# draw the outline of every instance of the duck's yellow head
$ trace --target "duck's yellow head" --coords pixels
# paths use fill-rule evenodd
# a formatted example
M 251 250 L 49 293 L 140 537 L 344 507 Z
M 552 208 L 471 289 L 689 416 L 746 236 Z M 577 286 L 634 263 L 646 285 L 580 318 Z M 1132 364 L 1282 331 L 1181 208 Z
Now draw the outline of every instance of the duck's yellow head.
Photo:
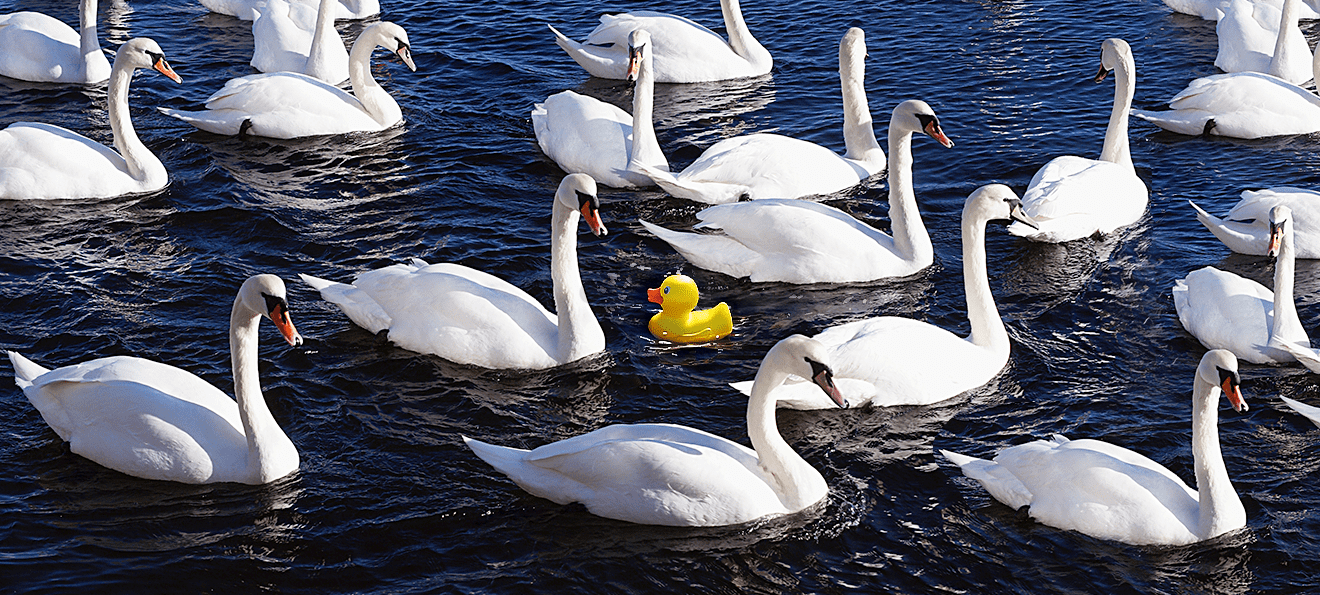
M 699 294 L 696 284 L 689 276 L 679 274 L 667 277 L 659 288 L 648 289 L 648 300 L 661 305 L 664 312 L 688 312 L 695 308 L 698 302 Z

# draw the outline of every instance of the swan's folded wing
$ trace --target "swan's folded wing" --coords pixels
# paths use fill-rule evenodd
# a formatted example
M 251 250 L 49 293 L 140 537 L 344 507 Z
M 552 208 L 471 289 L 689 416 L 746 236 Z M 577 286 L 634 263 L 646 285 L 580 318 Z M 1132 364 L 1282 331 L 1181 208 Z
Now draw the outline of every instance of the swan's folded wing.
M 1032 494 L 1022 482 L 1016 478 L 1009 469 L 994 462 L 968 456 L 945 450 L 939 450 L 942 455 L 960 468 L 964 475 L 981 483 L 990 495 L 1000 502 L 1016 510 L 1031 504 Z
M 1288 406 L 1314 423 L 1318 427 L 1320 427 L 1320 407 L 1310 406 L 1284 396 L 1279 396 Z
M 719 272 L 736 277 L 746 277 L 752 274 L 762 257 L 735 239 L 722 234 L 699 234 L 673 231 L 643 220 L 639 220 L 643 227 L 659 238 L 670 244 L 673 248 L 698 267 Z

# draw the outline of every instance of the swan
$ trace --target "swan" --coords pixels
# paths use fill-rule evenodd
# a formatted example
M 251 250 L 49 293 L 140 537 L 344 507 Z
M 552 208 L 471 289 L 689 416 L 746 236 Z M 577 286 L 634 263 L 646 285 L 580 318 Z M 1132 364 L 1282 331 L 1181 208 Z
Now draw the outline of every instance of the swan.
M 679 526 L 717 526 L 743 523 L 769 516 L 798 512 L 824 499 L 829 489 L 821 474 L 792 450 L 776 429 L 774 402 L 769 391 L 791 375 L 809 378 L 839 406 L 845 406 L 834 384 L 824 348 L 817 341 L 795 334 L 778 342 L 762 360 L 747 407 L 747 430 L 753 449 L 700 430 L 673 424 L 639 424 L 613 425 L 529 451 L 493 445 L 462 436 L 473 452 L 528 492 L 561 504 L 581 501 L 591 513 L 608 518 L 644 524 Z
M 1298 25 L 1301 0 L 1284 0 L 1281 9 L 1264 3 L 1254 4 L 1248 0 L 1231 0 L 1224 9 L 1224 15 L 1217 22 L 1218 53 L 1214 64 L 1225 72 L 1263 72 L 1299 85 L 1311 79 L 1312 52 Z
M 407 35 L 403 28 L 391 22 L 379 22 L 365 29 L 354 43 L 349 59 L 352 94 L 304 74 L 287 72 L 259 74 L 232 79 L 220 90 L 207 99 L 205 111 L 187 111 L 160 107 L 161 112 L 209 132 L 227 135 L 251 135 L 282 139 L 355 132 L 375 132 L 395 126 L 402 121 L 402 113 L 397 103 L 376 81 L 370 73 L 370 58 L 375 46 L 383 47 L 397 54 L 411 71 L 415 71 Z
M 1031 518 L 1050 526 L 1078 531 L 1089 536 L 1137 545 L 1183 545 L 1209 539 L 1245 526 L 1246 512 L 1229 478 L 1220 449 L 1217 427 L 1217 409 L 1221 389 L 1235 410 L 1243 413 L 1249 408 L 1242 398 L 1236 358 L 1226 350 L 1211 350 L 1202 357 L 1195 376 L 1192 400 L 1192 446 L 1197 490 L 1193 490 L 1167 468 L 1136 452 L 1095 439 L 1069 440 L 1061 435 L 1003 449 L 991 462 L 941 449 L 941 455 L 960 467 L 965 476 L 977 480 L 997 500 L 1017 510 L 1028 505 Z
M 80 0 L 79 5 L 80 32 L 76 32 L 64 22 L 41 13 L 24 11 L 0 15 L 0 75 L 27 81 L 67 83 L 98 83 L 109 79 L 111 67 L 99 43 L 97 28 L 97 0 Z
M 349 78 L 349 56 L 342 39 L 333 25 L 336 0 L 320 0 L 319 6 L 314 9 L 304 4 L 282 0 L 267 0 L 266 8 L 253 23 L 254 53 L 250 65 L 262 72 L 299 72 L 335 86 Z
M 306 275 L 299 276 L 327 300 L 339 306 L 354 323 L 375 334 L 387 329 L 389 340 L 406 349 L 436 355 L 458 363 L 497 369 L 543 369 L 566 364 L 604 350 L 605 337 L 586 297 L 578 270 L 575 235 L 580 214 L 597 237 L 607 232 L 600 220 L 596 183 L 586 174 L 570 174 L 559 185 L 552 210 L 551 271 L 557 315 L 546 310 L 531 295 L 492 275 L 453 263 L 428 264 L 415 258 L 411 264 L 399 264 L 360 274 L 351 286 Z
M 570 91 L 560 92 L 533 106 L 531 117 L 535 136 L 542 151 L 566 172 L 589 174 L 599 183 L 618 188 L 646 187 L 655 185 L 647 175 L 636 171 L 637 164 L 645 164 L 667 172 L 668 165 L 655 135 L 652 123 L 653 97 L 652 42 L 648 31 L 636 30 L 629 35 L 629 67 L 628 80 L 635 81 L 632 116 L 614 105 Z
M 551 26 L 557 44 L 594 77 L 619 80 L 625 79 L 629 56 L 626 51 L 630 34 L 636 30 L 648 30 L 654 38 L 655 80 L 661 83 L 693 83 L 764 75 L 770 71 L 773 64 L 772 56 L 752 35 L 744 21 L 738 0 L 720 0 L 728 38 L 727 42 L 716 33 L 686 18 L 668 14 L 648 11 L 600 16 L 601 24 L 590 33 L 584 43 L 573 41 Z
M 832 327 L 813 337 L 825 346 L 834 365 L 837 385 L 850 407 L 863 406 L 929 405 L 984 385 L 1001 371 L 1009 359 L 1010 341 L 990 290 L 985 247 L 985 227 L 990 220 L 1012 219 L 1032 224 L 1012 190 L 1002 184 L 990 184 L 977 189 L 966 200 L 962 216 L 964 279 L 970 334 L 965 338 L 939 327 L 910 318 L 891 316 L 869 318 Z M 771 392 L 780 407 L 798 409 L 822 409 L 830 406 L 799 379 L 791 379 Z M 745 393 L 750 386 L 745 382 L 732 385 Z
M 269 318 L 291 346 L 303 342 L 289 317 L 284 283 L 274 275 L 256 275 L 246 280 L 240 288 L 231 313 L 230 328 L 231 361 L 237 401 L 192 373 L 169 365 L 131 356 L 107 357 L 49 371 L 15 352 L 9 352 L 17 383 L 46 422 L 74 452 L 101 465 L 140 478 L 196 484 L 226 482 L 265 484 L 298 470 L 299 452 L 273 417 L 261 392 L 258 368 L 258 325 L 262 316 Z
M 102 198 L 157 191 L 168 185 L 168 172 L 160 161 L 139 139 L 131 122 L 128 101 L 128 90 L 134 71 L 139 68 L 153 68 L 177 83 L 182 81 L 166 61 L 159 45 L 149 38 L 137 38 L 124 43 L 117 52 L 108 85 L 108 116 L 117 152 L 91 139 L 57 126 L 31 122 L 16 122 L 0 131 L 0 199 Z
M 1189 202 L 1196 211 L 1198 220 L 1222 242 L 1234 252 L 1262 256 L 1267 255 L 1269 236 L 1269 210 L 1275 206 L 1282 204 L 1290 207 L 1295 257 L 1305 259 L 1320 259 L 1320 192 L 1294 187 L 1277 187 L 1256 191 L 1243 191 L 1240 200 L 1221 218 L 1209 214 L 1194 203 Z
M 669 244 L 696 266 L 736 277 L 749 277 L 752 282 L 833 283 L 857 282 L 911 275 L 932 264 L 935 252 L 918 210 L 912 184 L 912 133 L 923 132 L 949 148 L 953 143 L 946 137 L 933 110 L 924 101 L 908 100 L 894 108 L 889 127 L 889 198 L 892 238 L 835 208 L 813 202 L 794 199 L 770 199 L 715 205 L 696 213 L 702 222 L 695 227 L 721 230 L 723 234 L 698 234 L 673 231 L 645 221 L 639 221 L 646 229 Z
M 1297 358 L 1280 344 L 1295 343 L 1309 347 L 1309 339 L 1300 321 L 1293 299 L 1295 253 L 1290 209 L 1285 205 L 1277 205 L 1270 210 L 1270 229 L 1269 254 L 1276 257 L 1273 292 L 1256 282 L 1212 267 L 1199 269 L 1176 281 L 1172 289 L 1175 307 L 1183 327 L 1209 349 L 1227 349 L 1240 359 L 1257 364 L 1294 362 Z
M 1101 236 L 1136 222 L 1145 212 L 1148 199 L 1147 186 L 1136 174 L 1130 155 L 1128 135 L 1128 115 L 1134 92 L 1135 66 L 1130 47 L 1123 39 L 1111 38 L 1103 42 L 1101 65 L 1095 81 L 1101 83 L 1110 69 L 1115 72 L 1115 97 L 1100 157 L 1096 160 L 1070 155 L 1058 157 L 1050 161 L 1035 174 L 1022 198 L 1023 208 L 1040 226 L 1034 229 L 1022 224 L 1009 225 L 1008 231 L 1014 235 L 1041 242 L 1060 243 L 1093 236 Z
M 1163 0 L 1167 7 L 1177 12 L 1199 17 L 1206 20 L 1217 21 L 1223 14 L 1223 10 L 1232 0 Z M 1303 3 L 1299 8 L 1298 16 L 1302 19 L 1320 19 L 1320 14 L 1315 8 Z M 1284 0 L 1253 0 L 1253 4 L 1267 4 L 1281 10 Z
M 853 186 L 886 168 L 886 157 L 876 141 L 865 89 L 865 64 L 866 48 L 863 31 L 855 27 L 849 29 L 841 40 L 839 52 L 840 74 L 844 108 L 844 133 L 846 153 L 841 156 L 817 144 L 777 134 L 759 133 L 725 139 L 708 148 L 700 157 L 680 173 L 674 174 L 641 167 L 656 183 L 673 196 L 710 204 L 734 202 L 742 199 L 791 198 L 837 192 Z
M 1292 409 L 1305 417 L 1318 427 L 1320 427 L 1320 407 L 1311 406 L 1283 396 L 1279 397 Z
M 255 21 L 269 0 L 200 0 L 202 6 L 213 12 L 231 16 L 248 21 Z M 335 7 L 334 18 L 360 20 L 380 14 L 379 0 L 340 0 Z M 318 4 L 319 0 L 288 0 L 313 7 Z

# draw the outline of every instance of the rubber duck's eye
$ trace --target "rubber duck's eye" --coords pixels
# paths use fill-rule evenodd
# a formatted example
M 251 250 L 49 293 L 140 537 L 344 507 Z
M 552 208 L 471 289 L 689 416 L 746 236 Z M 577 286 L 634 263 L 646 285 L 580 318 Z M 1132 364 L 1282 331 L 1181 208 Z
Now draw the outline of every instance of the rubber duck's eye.
M 670 287 L 664 287 L 663 289 L 663 293 L 667 295 L 670 291 Z

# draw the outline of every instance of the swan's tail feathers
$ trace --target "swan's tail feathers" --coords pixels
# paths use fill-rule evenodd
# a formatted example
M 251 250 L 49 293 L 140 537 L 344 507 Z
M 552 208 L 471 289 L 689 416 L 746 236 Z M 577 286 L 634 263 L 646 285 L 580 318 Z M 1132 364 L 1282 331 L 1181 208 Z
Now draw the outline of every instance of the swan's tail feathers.
M 1320 352 L 1308 346 L 1287 341 L 1278 341 L 1270 340 L 1269 345 L 1273 347 L 1279 347 L 1291 354 L 1301 363 L 1312 372 L 1316 373 L 1320 373 Z
M 1193 201 L 1189 200 L 1188 202 L 1191 207 L 1196 211 L 1198 220 L 1204 225 L 1208 227 L 1220 225 L 1223 223 L 1221 219 L 1210 214 L 1194 203 Z
M 581 44 L 569 38 L 556 29 L 553 25 L 547 24 L 547 26 L 554 35 L 556 44 L 570 54 L 581 50 Z
M 528 451 L 509 447 L 500 446 L 461 436 L 466 445 L 481 459 L 506 475 L 510 474 L 510 469 L 522 462 Z
M 300 278 L 311 287 L 319 291 L 322 298 L 335 304 L 356 324 L 374 334 L 389 329 L 392 324 L 392 319 L 386 311 L 365 292 L 355 286 L 331 281 L 300 273 Z
M 221 116 L 213 110 L 193 111 L 179 110 L 163 107 L 157 107 L 161 113 L 183 121 L 199 129 L 216 134 L 232 136 L 240 133 L 245 117 L 238 115 L 230 117 Z
M 762 258 L 762 256 L 730 237 L 718 234 L 676 232 L 639 219 L 643 227 L 662 240 L 668 243 L 690 262 L 701 268 L 718 272 L 738 278 L 752 276 Z
M 1320 427 L 1320 407 L 1317 407 L 1304 404 L 1284 396 L 1279 397 L 1293 410 L 1307 418 L 1318 427 Z
M 951 462 L 960 467 L 964 475 L 979 482 L 996 500 L 1016 510 L 1030 505 L 1033 498 L 1031 493 L 1011 471 L 995 462 L 968 456 L 941 449 L 940 453 Z
M 25 389 L 31 386 L 36 378 L 50 371 L 50 370 L 35 363 L 15 351 L 7 351 L 8 355 L 14 369 L 15 377 L 15 381 L 18 387 Z
M 680 180 L 671 173 L 640 162 L 634 161 L 629 164 L 629 169 L 645 174 L 670 195 L 707 204 L 722 204 L 734 202 L 750 197 L 750 188 L 744 185 L 719 182 L 704 182 L 693 180 Z
M 1149 111 L 1133 109 L 1129 112 L 1134 116 L 1140 118 L 1168 131 L 1191 136 L 1199 136 L 1207 132 L 1207 124 L 1210 120 L 1209 114 L 1205 112 L 1188 110 L 1154 111 Z

